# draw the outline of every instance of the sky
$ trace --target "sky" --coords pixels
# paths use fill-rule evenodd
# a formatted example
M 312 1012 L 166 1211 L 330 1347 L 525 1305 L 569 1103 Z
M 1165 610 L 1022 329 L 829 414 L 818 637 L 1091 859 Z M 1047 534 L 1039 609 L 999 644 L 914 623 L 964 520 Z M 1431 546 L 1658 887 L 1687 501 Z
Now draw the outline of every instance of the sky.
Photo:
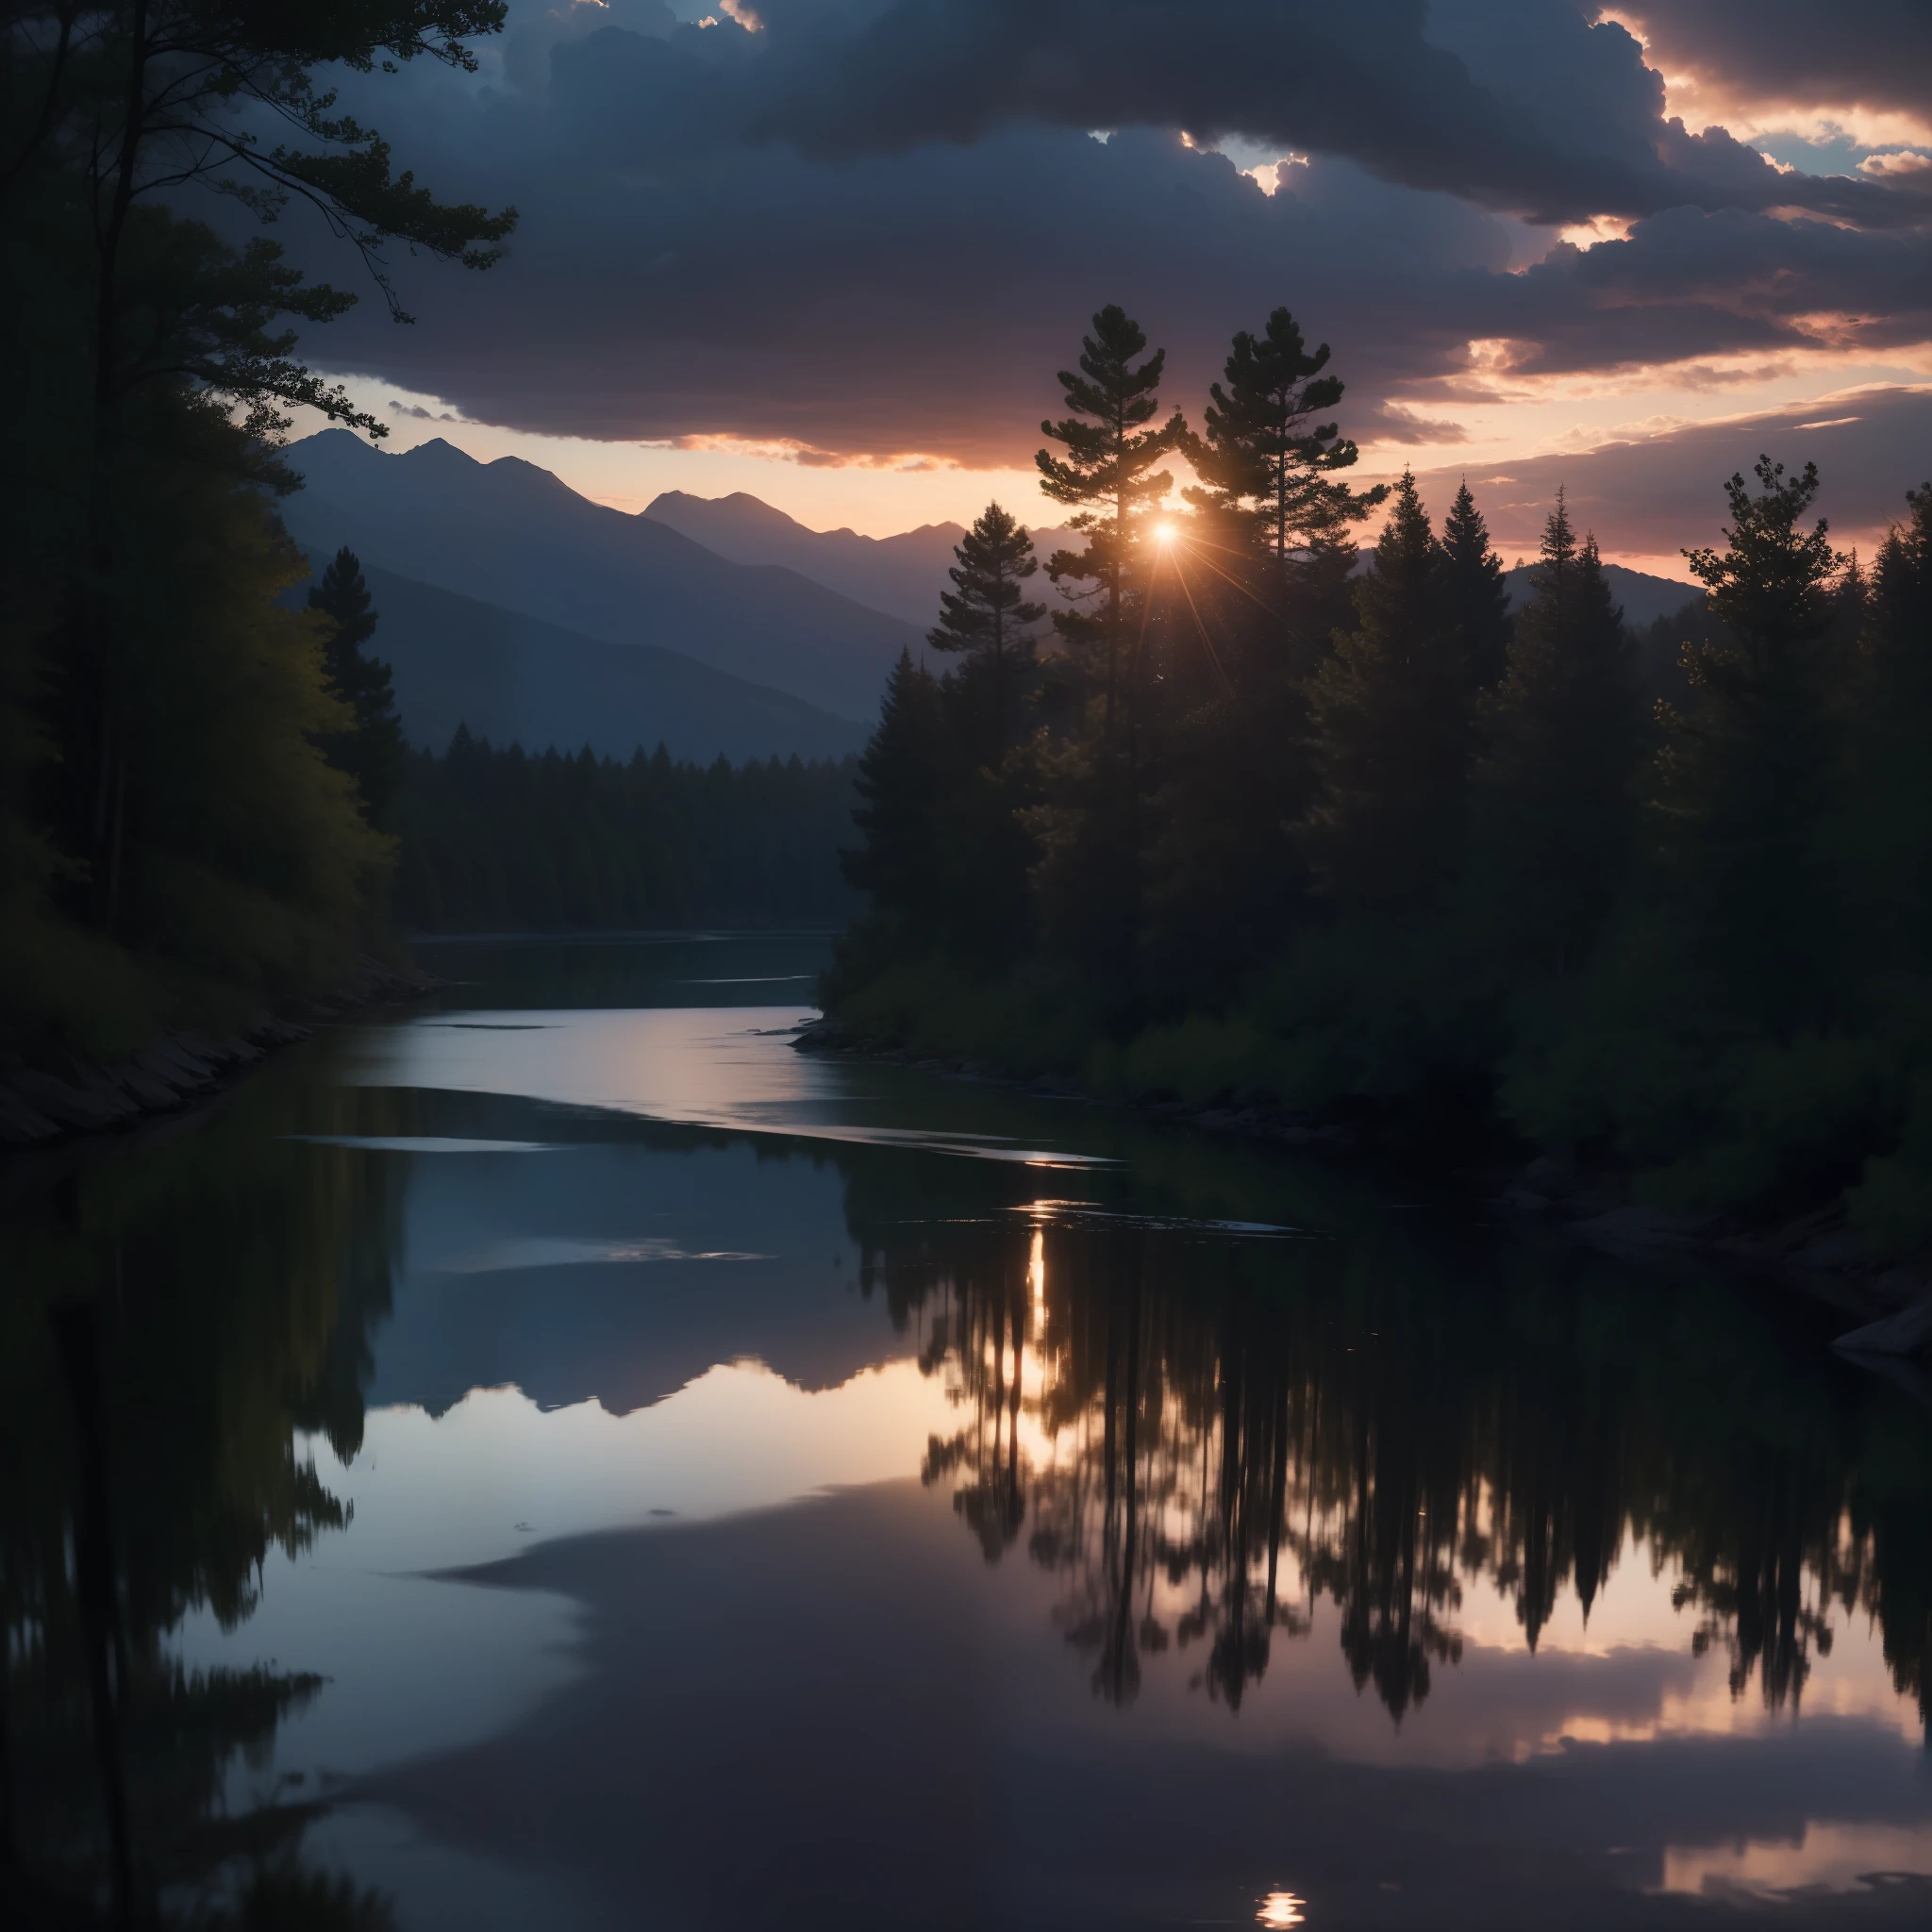
M 661 490 L 753 492 L 810 525 L 880 534 L 974 513 L 991 496 L 1043 521 L 1031 458 L 1093 309 L 1120 301 L 1168 354 L 1165 397 L 1196 419 L 1233 334 L 1288 305 L 1348 386 L 1337 417 L 1361 446 L 1364 480 L 1413 466 L 1436 508 L 1466 474 L 1507 558 L 1528 551 L 1559 482 L 1614 559 L 1685 576 L 1679 547 L 1716 539 L 1725 476 L 1767 452 L 1795 468 L 1815 459 L 1838 538 L 1867 548 L 1932 469 L 1932 7 L 1916 0 L 1628 0 L 1610 9 L 1556 0 L 729 0 L 705 16 L 688 0 L 511 0 L 506 34 L 479 44 L 474 76 L 418 62 L 397 75 L 344 76 L 343 97 L 441 196 L 520 209 L 508 258 L 482 275 L 406 258 L 391 264 L 414 325 L 396 326 L 371 299 L 304 348 L 392 425 L 391 449 L 441 436 L 477 456 L 525 455 L 596 499 L 638 510 Z M 341 258 L 296 231 L 296 252 L 347 284 Z

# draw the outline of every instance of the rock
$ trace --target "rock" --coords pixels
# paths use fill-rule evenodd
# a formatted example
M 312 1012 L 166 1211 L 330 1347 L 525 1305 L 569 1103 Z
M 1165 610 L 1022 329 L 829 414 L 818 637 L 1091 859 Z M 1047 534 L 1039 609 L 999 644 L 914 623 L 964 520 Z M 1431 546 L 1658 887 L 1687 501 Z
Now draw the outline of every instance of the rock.
M 1932 1342 L 1932 1295 L 1928 1295 L 1908 1307 L 1837 1338 L 1832 1346 L 1844 1353 L 1895 1356 L 1908 1355 Z
M 1502 1195 L 1502 1205 L 1510 1211 L 1525 1218 L 1540 1218 L 1547 1215 L 1553 1207 L 1550 1197 L 1527 1186 L 1520 1185 Z
M 37 1111 L 18 1093 L 6 1085 L 0 1085 L 0 1145 L 24 1146 L 59 1137 L 61 1130 L 58 1125 Z
M 1796 1264 L 1804 1267 L 1834 1270 L 1863 1265 L 1870 1257 L 1867 1243 L 1858 1230 L 1842 1225 L 1822 1231 L 1796 1252 L 1791 1258 Z
M 165 1080 L 144 1070 L 136 1061 L 127 1061 L 107 1070 L 105 1075 L 140 1106 L 150 1110 L 167 1110 L 178 1105 L 180 1096 L 175 1088 Z
M 1630 1204 L 1572 1224 L 1573 1232 L 1604 1245 L 1657 1248 L 1688 1248 L 1698 1244 L 1715 1225 L 1713 1217 L 1684 1217 L 1639 1204 Z
M 1545 1154 L 1530 1161 L 1518 1179 L 1517 1190 L 1541 1196 L 1546 1206 L 1553 1201 L 1566 1198 L 1575 1191 L 1579 1179 L 1574 1162 L 1565 1156 Z
M 187 1046 L 182 1037 L 163 1035 L 158 1038 L 136 1059 L 149 1071 L 158 1072 L 162 1066 L 172 1068 L 194 1089 L 211 1084 L 215 1072 L 215 1066 Z
M 66 1084 L 107 1109 L 114 1119 L 130 1118 L 142 1111 L 143 1105 L 100 1069 L 70 1059 Z
M 210 1071 L 183 1054 L 164 1050 L 164 1042 L 157 1041 L 135 1057 L 131 1063 L 158 1083 L 180 1094 L 195 1091 L 207 1086 L 211 1078 Z
M 132 1104 L 122 1099 L 117 1106 L 108 1106 L 97 1097 L 39 1070 L 24 1069 L 10 1075 L 8 1084 L 38 1113 L 64 1127 L 92 1129 L 114 1125 L 136 1111 Z

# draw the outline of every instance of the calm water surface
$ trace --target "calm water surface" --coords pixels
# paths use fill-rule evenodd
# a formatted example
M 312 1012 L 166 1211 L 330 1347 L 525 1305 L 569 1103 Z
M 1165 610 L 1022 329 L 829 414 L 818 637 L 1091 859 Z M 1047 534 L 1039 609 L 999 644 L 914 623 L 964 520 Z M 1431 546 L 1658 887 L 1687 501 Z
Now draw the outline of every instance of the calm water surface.
M 1932 1641 L 1932 1411 L 1829 1355 L 1830 1315 L 1702 1271 L 1653 1272 L 1496 1229 L 1454 1197 L 1085 1108 L 908 1070 L 819 1063 L 791 1051 L 824 941 L 692 938 L 588 945 L 444 944 L 424 957 L 458 985 L 433 1007 L 328 1030 L 189 1123 L 5 1174 L 0 1516 L 20 1837 L 39 1869 L 77 1890 L 101 1882 L 100 1810 L 74 1598 L 75 1432 L 46 1337 L 50 1302 L 97 1295 L 107 1367 L 108 1457 L 132 1701 L 127 1732 L 137 1859 L 176 1907 L 218 1898 L 249 1860 L 296 1858 L 381 1890 L 405 1927 L 1646 1926 L 1932 1924 L 1926 1659 Z

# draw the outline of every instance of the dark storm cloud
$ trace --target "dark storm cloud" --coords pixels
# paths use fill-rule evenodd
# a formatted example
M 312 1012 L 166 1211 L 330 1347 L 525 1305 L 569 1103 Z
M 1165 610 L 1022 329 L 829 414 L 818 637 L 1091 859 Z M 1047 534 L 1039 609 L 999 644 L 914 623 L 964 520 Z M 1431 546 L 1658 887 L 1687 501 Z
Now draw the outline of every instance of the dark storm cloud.
M 1604 242 L 1586 250 L 1560 244 L 1542 261 L 1488 291 L 1498 326 L 1471 333 L 1507 335 L 1520 345 L 1512 365 L 1524 373 L 1571 372 L 1758 350 L 1841 348 L 1879 351 L 1932 338 L 1932 236 L 1863 233 L 1815 221 L 1788 222 L 1728 211 L 1712 214 L 1688 208 L 1669 211 L 1636 226 L 1627 241 Z
M 1175 137 L 1128 130 L 1108 142 L 1038 126 L 835 164 L 745 150 L 645 170 L 614 157 L 625 125 L 602 97 L 621 63 L 603 35 L 560 51 L 548 111 L 498 103 L 462 192 L 519 203 L 525 217 L 511 258 L 486 277 L 413 276 L 408 291 L 421 326 L 397 331 L 368 308 L 327 340 L 325 357 L 452 399 L 481 419 L 550 433 L 638 439 L 708 433 L 782 439 L 850 455 L 921 450 L 974 462 L 1025 462 L 1089 315 L 1105 300 L 1124 301 L 1170 349 L 1174 394 L 1192 409 L 1237 327 L 1254 327 L 1284 301 L 1336 350 L 1354 433 L 1406 433 L 1402 417 L 1377 413 L 1407 384 L 1465 371 L 1471 339 L 1506 339 L 1523 371 L 1571 371 L 1823 346 L 1819 312 L 1842 310 L 1871 319 L 1843 326 L 1871 342 L 1932 336 L 1932 245 L 1924 238 L 1685 208 L 1639 224 L 1627 242 L 1557 250 L 1544 264 L 1512 275 L 1510 225 L 1452 197 L 1394 188 L 1334 159 L 1291 168 L 1272 199 L 1222 156 L 1186 150 Z
M 1932 120 L 1932 8 L 1924 0 L 1839 0 L 1827 8 L 1814 0 L 1634 0 L 1619 8 L 1640 22 L 1650 42 L 1652 57 L 1672 71 L 1689 70 L 1732 94 L 1825 106 L 1859 105 L 1906 110 Z
M 1281 35 L 1304 16 L 1295 6 L 1113 7 L 1117 54 L 1075 62 L 1068 40 L 1082 6 L 859 6 L 837 14 L 821 0 L 766 0 L 764 31 L 671 25 L 659 0 L 622 0 L 609 9 L 559 3 L 515 13 L 490 86 L 475 91 L 426 72 L 347 88 L 440 192 L 523 209 L 508 258 L 484 277 L 397 264 L 419 327 L 391 327 L 372 302 L 308 345 L 319 361 L 441 396 L 476 420 L 543 433 L 617 440 L 720 436 L 797 442 L 802 461 L 878 459 L 911 451 L 974 464 L 1026 464 L 1088 318 L 1102 302 L 1124 301 L 1170 351 L 1170 396 L 1193 412 L 1236 328 L 1257 326 L 1282 302 L 1334 348 L 1348 434 L 1415 441 L 1418 406 L 1451 412 L 1518 376 L 1917 343 L 1932 340 L 1932 252 L 1924 196 L 1840 182 L 1886 212 L 1877 227 L 1767 212 L 1765 181 L 1792 182 L 1721 132 L 1693 137 L 1661 119 L 1661 87 L 1621 27 L 1591 25 L 1569 0 L 1460 0 L 1334 9 L 1344 41 L 1311 43 L 1280 100 L 1334 120 L 1339 157 L 1317 144 L 1271 198 L 1228 160 L 1137 122 L 1160 115 L 1202 131 L 1260 123 L 1264 90 L 1215 37 L 1264 14 Z M 1632 223 L 1627 239 L 1580 251 L 1483 204 L 1470 169 L 1503 184 L 1541 155 L 1555 178 L 1705 184 Z M 1455 116 L 1485 107 L 1496 127 L 1465 155 Z M 1406 122 L 1403 91 L 1428 81 L 1442 98 Z M 992 71 L 993 29 L 1008 34 L 1015 78 Z M 1078 104 L 1045 120 L 1025 105 L 1061 96 Z M 964 48 L 945 87 L 926 71 Z M 1365 20 L 1390 43 L 1375 69 Z M 921 81 L 876 102 L 891 75 Z
M 1433 11 L 1416 0 L 764 0 L 755 35 L 729 22 L 658 37 L 600 35 L 556 50 L 558 83 L 576 97 L 593 93 L 608 132 L 639 162 L 746 143 L 783 143 L 812 158 L 837 160 L 944 142 L 967 143 L 1022 121 L 1083 129 L 1132 125 L 1185 128 L 1205 142 L 1236 135 L 1352 158 L 1383 179 L 1552 222 L 1606 214 L 1632 217 L 1676 206 L 1806 208 L 1869 225 L 1918 219 L 1890 189 L 1874 182 L 1785 173 L 1718 129 L 1696 135 L 1664 117 L 1662 84 L 1627 31 L 1563 0 L 1454 0 Z

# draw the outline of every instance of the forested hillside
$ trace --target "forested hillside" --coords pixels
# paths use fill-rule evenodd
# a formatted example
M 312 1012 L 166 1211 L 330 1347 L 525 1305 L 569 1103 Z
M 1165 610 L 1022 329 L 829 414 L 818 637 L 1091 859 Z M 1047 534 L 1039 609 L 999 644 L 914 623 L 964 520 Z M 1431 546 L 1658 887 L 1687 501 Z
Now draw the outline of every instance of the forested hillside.
M 7 29 L 0 212 L 0 347 L 20 380 L 0 438 L 6 532 L 0 561 L 0 1019 L 10 1037 L 129 1048 L 164 1022 L 240 1016 L 280 995 L 332 984 L 371 929 L 391 850 L 364 792 L 353 697 L 331 677 L 332 619 L 279 601 L 308 571 L 275 508 L 295 484 L 275 453 L 297 405 L 374 435 L 381 428 L 296 358 L 296 325 L 326 325 L 359 296 L 304 277 L 269 231 L 234 242 L 191 213 L 191 182 L 230 190 L 221 207 L 271 221 L 293 200 L 322 211 L 361 291 L 404 316 L 386 250 L 425 275 L 490 268 L 515 213 L 444 203 L 391 162 L 377 130 L 335 113 L 320 74 L 340 61 L 375 74 L 415 60 L 473 67 L 467 38 L 500 28 L 504 9 L 484 0 L 350 7 L 208 8 L 158 0 L 143 7 L 14 10 Z
M 1284 309 L 1235 342 L 1196 430 L 1160 399 L 1163 358 L 1118 308 L 1096 315 L 1039 470 L 1086 543 L 1043 560 L 998 505 L 968 535 L 933 645 L 954 656 L 944 675 L 902 659 L 862 770 L 854 881 L 871 895 L 824 984 L 826 1008 L 850 1036 L 1080 1074 L 1107 1091 L 1264 1099 L 1401 1141 L 1483 1130 L 1623 1166 L 1659 1201 L 1754 1214 L 1847 1198 L 1869 1236 L 1894 1251 L 1932 1244 L 1932 485 L 1914 492 L 1869 569 L 1836 552 L 1813 509 L 1818 475 L 1767 459 L 1728 482 L 1725 546 L 1687 556 L 1705 600 L 1631 635 L 1590 532 L 1552 503 L 1531 595 L 1512 613 L 1480 508 L 1467 486 L 1445 507 L 1397 485 L 1366 572 L 1353 535 L 1385 494 L 1348 486 L 1356 453 L 1335 421 L 1343 388 Z M 1173 457 L 1201 479 L 1174 505 Z
M 676 763 L 663 748 L 621 761 L 590 753 L 527 755 L 519 747 L 495 748 L 459 730 L 444 757 L 414 751 L 405 762 L 395 821 L 402 840 L 394 908 L 399 924 L 412 932 L 636 930 L 696 924 L 835 928 L 845 922 L 856 897 L 841 874 L 838 853 L 849 824 L 856 760 Z

